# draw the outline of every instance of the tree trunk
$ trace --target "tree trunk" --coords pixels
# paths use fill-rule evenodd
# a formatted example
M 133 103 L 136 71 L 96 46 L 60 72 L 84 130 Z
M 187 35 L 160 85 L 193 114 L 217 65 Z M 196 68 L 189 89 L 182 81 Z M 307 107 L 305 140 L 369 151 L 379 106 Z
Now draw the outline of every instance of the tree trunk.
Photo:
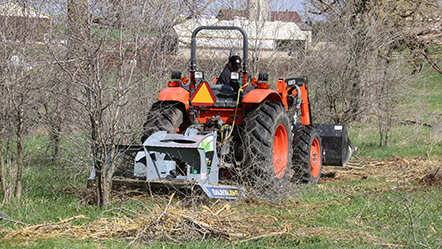
M 106 162 L 109 162 L 109 164 L 104 166 L 107 168 L 104 170 L 103 179 L 103 200 L 106 205 L 110 203 L 111 199 L 112 183 L 112 179 L 114 174 L 115 168 L 115 159 L 117 151 L 116 150 L 116 146 L 114 145 L 110 145 L 110 148 L 105 148 L 110 152 L 104 156 L 108 157 L 106 158 Z
M 106 160 L 105 156 L 105 152 L 103 148 L 103 145 L 100 139 L 100 129 L 101 121 L 100 116 L 101 118 L 102 113 L 98 113 L 91 111 L 90 117 L 91 127 L 91 141 L 93 148 L 93 154 L 94 166 L 96 170 L 97 188 L 97 194 L 98 196 L 96 205 L 102 207 L 108 204 L 104 202 L 103 195 L 103 177 L 105 174 L 105 164 Z M 92 110 L 99 107 L 93 106 L 92 96 L 92 92 L 88 90 L 88 97 L 90 98 L 89 109 Z
M 110 202 L 111 189 L 112 185 L 111 178 L 108 177 L 109 174 L 108 174 L 105 169 L 105 173 L 103 176 L 103 203 L 105 206 L 109 204 Z M 110 179 L 110 183 L 109 181 Z
M 16 135 L 17 133 L 17 166 L 16 187 L 16 191 L 15 195 L 17 200 L 20 200 L 21 196 L 22 186 L 23 164 L 23 147 L 22 142 L 24 123 L 23 116 L 23 112 L 20 107 L 19 109 L 18 116 L 17 130 Z
M 5 167 L 5 165 L 3 155 L 3 137 L 1 133 L 0 135 L 0 175 L 1 189 L 3 198 L 2 203 L 4 203 L 6 199 L 6 181 L 4 173 Z
M 61 131 L 60 124 L 52 123 L 50 129 L 50 133 L 51 145 L 50 143 L 51 149 L 51 161 L 54 166 L 57 163 L 58 159 L 59 143 Z
M 11 201 L 13 194 L 13 186 L 12 181 L 13 181 L 12 177 L 11 166 L 12 164 L 10 148 L 10 140 L 8 139 L 6 143 L 6 152 L 5 150 L 6 158 L 6 163 L 5 165 L 3 159 L 2 162 L 4 167 L 3 176 L 4 183 L 3 181 L 1 185 L 4 185 L 4 190 L 3 203 L 8 203 Z
M 88 41 L 90 36 L 90 30 L 88 22 L 89 18 L 89 14 L 88 10 L 89 8 L 88 1 L 84 0 L 68 0 L 67 2 L 68 22 L 68 26 L 70 50 L 68 54 L 68 58 L 71 59 L 76 57 L 79 58 L 84 57 L 85 53 L 84 43 Z
M 100 207 L 104 207 L 103 202 L 103 198 L 102 179 L 102 166 L 100 161 L 94 159 L 95 162 L 94 167 L 95 165 L 96 175 L 96 185 L 97 197 L 97 201 L 96 205 Z

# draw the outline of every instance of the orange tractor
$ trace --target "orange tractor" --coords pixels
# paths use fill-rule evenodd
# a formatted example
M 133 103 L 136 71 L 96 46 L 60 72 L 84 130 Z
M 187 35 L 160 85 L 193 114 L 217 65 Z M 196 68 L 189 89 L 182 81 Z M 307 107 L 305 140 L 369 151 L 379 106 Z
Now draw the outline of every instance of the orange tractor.
M 218 179 L 227 179 L 240 175 L 245 178 L 249 176 L 239 173 L 245 168 L 253 170 L 246 171 L 267 175 L 271 180 L 284 183 L 291 180 L 318 184 L 321 174 L 322 164 L 341 165 L 345 164 L 353 151 L 353 146 L 348 139 L 345 126 L 341 124 L 312 124 L 307 85 L 307 77 L 293 77 L 276 79 L 276 91 L 269 88 L 268 73 L 260 73 L 258 78 L 251 78 L 248 72 L 248 38 L 246 33 L 241 27 L 203 26 L 193 30 L 191 41 L 190 77 L 182 77 L 181 72 L 174 71 L 167 87 L 159 93 L 157 102 L 153 104 L 144 125 L 143 141 L 144 151 L 140 152 L 135 161 L 135 178 L 151 182 L 171 180 L 171 182 L 197 182 L 210 197 L 224 198 L 237 197 L 238 188 L 226 185 L 219 185 Z M 196 59 L 196 36 L 202 30 L 237 30 L 243 35 L 243 61 L 241 71 L 231 73 L 231 79 L 239 81 L 241 87 L 236 92 L 230 85 L 210 84 L 204 77 L 204 72 L 197 70 Z
M 251 78 L 248 73 L 248 38 L 246 33 L 241 27 L 209 26 L 202 26 L 192 32 L 190 68 L 189 78 L 181 76 L 181 72 L 173 72 L 167 87 L 158 94 L 158 101 L 153 104 L 144 127 L 141 146 L 119 146 L 120 154 L 136 153 L 132 180 L 114 180 L 113 184 L 118 185 L 136 184 L 150 187 L 170 187 L 175 189 L 199 187 L 211 198 L 235 199 L 241 195 L 241 188 L 233 184 L 220 184 L 232 179 L 250 179 L 254 182 L 265 182 L 270 185 L 287 183 L 294 180 L 307 183 L 319 183 L 323 164 L 336 165 L 344 165 L 353 151 L 353 146 L 348 139 L 345 126 L 341 124 L 312 124 L 307 85 L 307 77 L 296 77 L 280 78 L 276 80 L 276 90 L 269 89 L 268 73 L 260 73 L 258 78 Z M 197 70 L 196 59 L 196 35 L 202 30 L 237 30 L 243 35 L 243 63 L 239 72 L 231 72 L 230 79 L 239 84 L 240 88 L 234 90 L 231 86 L 222 84 L 209 84 L 204 77 L 204 72 Z M 90 180 L 96 175 L 92 172 Z

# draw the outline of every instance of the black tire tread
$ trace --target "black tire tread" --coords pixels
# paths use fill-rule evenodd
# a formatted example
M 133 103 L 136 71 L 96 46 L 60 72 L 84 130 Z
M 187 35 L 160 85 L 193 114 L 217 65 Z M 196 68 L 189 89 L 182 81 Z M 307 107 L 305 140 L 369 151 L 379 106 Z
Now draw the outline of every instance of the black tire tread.
M 142 142 L 144 142 L 149 136 L 158 131 L 166 131 L 169 133 L 175 133 L 178 128 L 183 121 L 184 116 L 183 113 L 177 105 L 176 103 L 170 102 L 161 102 L 161 101 L 153 104 L 148 114 L 147 120 L 144 124 L 143 127 Z
M 272 156 L 274 133 L 277 126 L 281 123 L 285 123 L 286 129 L 288 134 L 289 146 L 290 149 L 291 141 L 289 119 L 283 105 L 277 102 L 263 102 L 247 113 L 244 130 L 246 143 L 245 156 L 245 163 L 246 167 L 250 166 L 252 161 L 257 162 L 258 167 L 261 167 L 261 170 L 270 171 L 273 175 Z M 291 173 L 290 170 L 290 163 L 288 163 L 286 172 L 283 178 L 290 178 Z M 292 157 L 289 149 L 289 159 Z
M 295 172 L 294 176 L 292 180 L 295 181 L 299 181 L 302 183 L 318 183 L 321 175 L 321 171 L 319 173 L 318 177 L 314 178 L 312 174 L 310 162 L 310 158 L 311 142 L 315 137 L 319 140 L 319 144 L 321 144 L 320 131 L 315 127 L 311 125 L 302 125 L 297 128 L 294 136 L 292 164 L 294 168 Z M 322 159 L 322 144 L 321 146 L 321 161 Z M 321 168 L 322 170 L 322 161 L 321 163 Z

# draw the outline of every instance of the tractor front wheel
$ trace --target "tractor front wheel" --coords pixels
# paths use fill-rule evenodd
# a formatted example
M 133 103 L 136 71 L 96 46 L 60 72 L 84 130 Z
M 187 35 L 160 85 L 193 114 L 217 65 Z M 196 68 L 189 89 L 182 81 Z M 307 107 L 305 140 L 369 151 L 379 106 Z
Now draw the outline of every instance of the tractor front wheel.
M 292 164 L 295 172 L 293 181 L 299 181 L 302 183 L 319 183 L 322 167 L 322 149 L 320 133 L 318 129 L 313 126 L 309 125 L 303 125 L 297 128 L 294 136 Z

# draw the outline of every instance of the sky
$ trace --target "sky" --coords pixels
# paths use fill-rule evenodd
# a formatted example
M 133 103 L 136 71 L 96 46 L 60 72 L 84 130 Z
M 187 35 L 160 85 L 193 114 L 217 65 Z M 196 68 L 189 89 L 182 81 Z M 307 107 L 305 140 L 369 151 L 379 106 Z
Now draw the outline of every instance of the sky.
M 287 10 L 295 11 L 299 12 L 304 8 L 303 5 L 304 0 L 271 0 L 272 3 L 273 1 L 274 10 L 284 10 L 289 9 Z

